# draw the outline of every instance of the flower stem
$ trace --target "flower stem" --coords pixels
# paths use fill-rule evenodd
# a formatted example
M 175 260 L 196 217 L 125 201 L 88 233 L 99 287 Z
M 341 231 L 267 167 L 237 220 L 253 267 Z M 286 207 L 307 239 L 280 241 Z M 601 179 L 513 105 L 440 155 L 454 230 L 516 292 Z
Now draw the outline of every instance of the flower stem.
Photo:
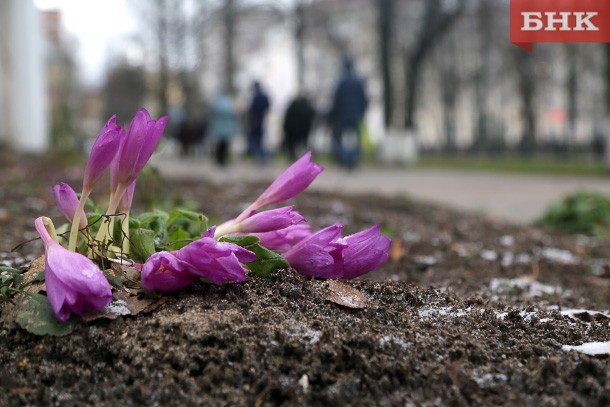
M 83 190 L 72 222 L 70 233 L 68 246 L 68 250 L 75 251 L 76 249 L 81 218 L 87 199 L 91 191 Z
M 125 215 L 125 219 L 122 222 L 122 229 L 123 237 L 122 250 L 124 254 L 128 256 L 130 253 L 130 232 L 129 225 L 130 213 L 128 210 Z

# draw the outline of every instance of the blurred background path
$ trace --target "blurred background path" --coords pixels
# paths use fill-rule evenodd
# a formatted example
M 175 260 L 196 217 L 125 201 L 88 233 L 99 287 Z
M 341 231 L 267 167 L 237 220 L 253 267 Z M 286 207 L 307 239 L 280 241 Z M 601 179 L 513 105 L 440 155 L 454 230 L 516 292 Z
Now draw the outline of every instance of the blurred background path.
M 311 190 L 352 194 L 373 194 L 385 197 L 408 196 L 419 200 L 437 203 L 456 209 L 478 213 L 495 218 L 521 224 L 529 223 L 539 217 L 549 205 L 569 193 L 579 190 L 590 190 L 610 194 L 610 181 L 601 177 L 513 174 L 435 169 L 413 169 L 378 167 L 369 167 L 351 172 L 331 165 L 312 183 Z M 270 182 L 289 165 L 284 162 L 275 162 L 263 167 L 245 161 L 233 163 L 230 167 L 220 169 L 208 160 L 165 157 L 155 157 L 153 164 L 166 179 L 204 180 L 217 184 L 224 184 Z

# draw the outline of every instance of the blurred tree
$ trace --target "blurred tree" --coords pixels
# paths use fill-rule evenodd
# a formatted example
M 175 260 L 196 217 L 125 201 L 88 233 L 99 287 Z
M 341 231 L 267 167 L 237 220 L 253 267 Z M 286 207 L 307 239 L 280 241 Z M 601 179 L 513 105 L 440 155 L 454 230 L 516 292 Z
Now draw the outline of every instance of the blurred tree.
M 415 110 L 418 101 L 417 94 L 418 86 L 420 79 L 421 68 L 423 63 L 430 52 L 437 43 L 449 30 L 455 24 L 464 9 L 467 0 L 455 0 L 455 2 L 445 2 L 441 0 L 427 0 L 425 3 L 425 9 L 421 24 L 413 46 L 404 52 L 405 88 L 405 113 L 404 124 L 405 128 L 410 129 L 416 127 L 415 120 Z
M 393 85 L 391 68 L 392 64 L 391 57 L 393 48 L 394 22 L 395 4 L 394 0 L 377 0 L 378 20 L 379 54 L 379 63 L 381 72 L 383 88 L 383 96 L 384 124 L 386 128 L 390 126 L 392 119 L 394 106 L 393 99 Z
M 200 38 L 204 19 L 209 16 L 204 11 L 207 1 L 171 0 L 131 0 L 131 4 L 144 23 L 142 27 L 143 33 L 142 39 L 147 46 L 148 52 L 157 67 L 157 73 L 153 87 L 158 105 L 159 114 L 167 114 L 169 110 L 169 90 L 173 82 L 177 82 L 178 87 L 183 89 L 193 83 L 193 78 L 187 78 L 186 72 L 194 72 L 197 64 L 201 59 L 202 48 Z
M 123 62 L 110 68 L 107 74 L 105 87 L 104 118 L 108 118 L 116 113 L 118 117 L 118 122 L 128 122 L 135 114 L 140 106 L 142 106 L 146 93 L 145 73 L 143 68 L 139 66 L 132 66 Z
M 479 37 L 479 48 L 478 46 L 479 60 L 474 73 L 475 109 L 475 132 L 473 146 L 474 150 L 480 150 L 486 148 L 489 142 L 489 124 L 488 126 L 489 118 L 487 98 L 490 91 L 490 69 L 492 62 L 491 58 L 492 44 L 496 27 L 495 17 L 491 2 L 487 0 L 483 0 L 478 3 L 476 14 L 476 20 L 478 28 L 477 33 Z
M 536 107 L 534 103 L 534 98 L 536 91 L 536 87 L 534 67 L 532 54 L 516 47 L 512 50 L 514 57 L 516 70 L 518 77 L 518 90 L 521 101 L 521 114 L 524 126 L 520 143 L 521 150 L 525 153 L 530 153 L 536 148 L 537 138 L 537 130 Z
M 606 103 L 608 114 L 610 114 L 610 43 L 606 43 L 605 45 L 606 61 L 606 71 L 605 75 L 606 81 Z
M 224 42 L 225 46 L 224 57 L 224 84 L 226 91 L 234 95 L 236 91 L 235 82 L 235 74 L 236 68 L 234 50 L 235 46 L 236 28 L 236 9 L 235 0 L 224 0 L 223 12 L 224 26 Z
M 569 154 L 572 145 L 576 138 L 577 111 L 578 99 L 578 78 L 577 63 L 579 58 L 578 49 L 575 44 L 567 43 L 565 47 L 567 54 L 568 71 L 566 81 L 566 91 L 568 104 L 567 111 L 568 127 L 566 133 L 564 151 L 566 155 Z
M 459 89 L 461 81 L 458 72 L 457 52 L 455 39 L 451 37 L 447 37 L 439 49 L 439 67 L 441 102 L 443 113 L 443 125 L 445 136 L 445 151 L 450 154 L 455 153 L 457 148 L 456 130 L 456 106 Z

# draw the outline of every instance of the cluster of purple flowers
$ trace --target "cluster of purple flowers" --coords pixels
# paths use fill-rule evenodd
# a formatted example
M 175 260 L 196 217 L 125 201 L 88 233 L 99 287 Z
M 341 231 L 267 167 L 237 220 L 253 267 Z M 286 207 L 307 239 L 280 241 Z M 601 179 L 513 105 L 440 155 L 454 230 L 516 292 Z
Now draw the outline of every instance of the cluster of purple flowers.
M 262 194 L 237 217 L 218 226 L 209 228 L 200 238 L 175 251 L 158 251 L 134 267 L 141 272 L 141 283 L 144 288 L 161 292 L 178 291 L 203 278 L 219 285 L 225 282 L 245 282 L 249 264 L 258 258 L 254 252 L 226 240 L 231 237 L 255 236 L 261 246 L 281 254 L 291 267 L 303 275 L 318 278 L 354 278 L 373 270 L 388 259 L 390 240 L 381 234 L 379 225 L 343 238 L 341 224 L 336 224 L 314 233 L 301 215 L 290 206 L 268 209 L 269 206 L 285 203 L 307 188 L 323 170 L 322 166 L 311 161 L 311 154 L 307 153 L 282 173 Z M 167 117 L 154 121 L 145 109 L 140 109 L 130 124 L 128 132 L 116 124 L 116 116 L 112 117 L 104 127 L 93 146 L 87 165 L 80 197 L 65 183 L 54 186 L 53 192 L 60 210 L 72 223 L 68 249 L 59 244 L 51 219 L 43 217 L 37 219 L 35 225 L 45 245 L 47 295 L 56 316 L 64 322 L 72 313 L 79 314 L 107 305 L 112 299 L 111 287 L 99 267 L 90 259 L 101 254 L 90 248 L 109 239 L 108 232 L 114 227 L 100 227 L 96 236 L 92 239 L 84 210 L 85 201 L 106 170 L 110 168 L 111 192 L 106 215 L 114 215 L 118 209 L 122 213 L 129 214 L 137 177 L 151 156 L 165 128 Z M 79 253 L 77 247 L 79 232 L 89 244 L 89 257 Z M 125 234 L 129 237 L 128 221 L 121 224 Z M 128 243 L 122 250 L 128 254 Z

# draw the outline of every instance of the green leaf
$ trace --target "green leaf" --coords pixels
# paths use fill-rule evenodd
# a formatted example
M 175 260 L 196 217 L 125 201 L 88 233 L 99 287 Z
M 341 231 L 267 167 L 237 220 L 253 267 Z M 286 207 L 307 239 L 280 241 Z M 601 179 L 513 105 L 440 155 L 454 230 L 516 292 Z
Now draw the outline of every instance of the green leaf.
M 156 251 L 154 237 L 155 239 L 155 232 L 149 229 L 139 228 L 130 232 L 131 248 L 131 253 L 134 260 L 139 263 L 145 262 Z
M 168 248 L 171 250 L 177 250 L 187 245 L 194 240 L 188 232 L 181 228 L 175 228 L 168 237 Z
M 17 312 L 16 323 L 30 333 L 37 335 L 63 336 L 72 332 L 76 323 L 76 318 L 73 318 L 63 323 L 57 319 L 50 305 L 46 296 L 39 294 L 31 294 L 25 296 Z
M 259 243 L 260 239 L 256 236 L 246 235 L 248 236 L 226 236 L 222 237 L 219 241 L 224 242 L 235 244 L 239 246 L 244 247 L 252 245 Z
M 274 271 L 280 269 L 285 269 L 289 268 L 289 263 L 282 256 L 258 244 L 255 244 L 245 247 L 256 254 L 256 260 L 246 264 L 250 270 L 256 275 L 260 277 L 266 277 Z
M 140 223 L 140 227 L 146 229 L 153 230 L 156 236 L 164 236 L 166 228 L 170 216 L 165 212 L 157 209 L 150 212 L 146 212 L 138 216 L 137 219 Z
M 207 217 L 200 213 L 183 209 L 176 209 L 171 212 L 168 222 L 167 220 L 168 230 L 170 234 L 177 228 L 181 228 L 189 233 L 190 237 L 195 237 L 199 238 L 208 228 L 208 222 Z

